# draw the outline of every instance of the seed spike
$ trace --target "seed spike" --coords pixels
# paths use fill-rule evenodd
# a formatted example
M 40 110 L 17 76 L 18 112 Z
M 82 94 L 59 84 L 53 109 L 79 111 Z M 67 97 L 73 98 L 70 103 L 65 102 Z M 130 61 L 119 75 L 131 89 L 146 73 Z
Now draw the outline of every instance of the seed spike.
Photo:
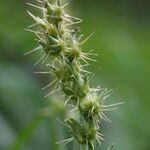
M 81 34 L 80 36 L 79 34 L 78 41 L 81 41 L 82 37 L 83 39 L 84 34 Z
M 28 55 L 29 54 L 39 50 L 42 49 L 42 46 L 40 46 L 24 54 L 24 56 Z
M 65 101 L 64 106 L 67 106 L 69 101 L 70 101 L 70 100 L 72 96 L 71 96 Z
M 98 92 L 102 90 L 98 88 L 97 88 L 90 88 L 90 91 L 93 92 Z
M 99 145 L 100 147 L 101 145 L 101 141 L 98 137 L 97 141 Z
M 125 104 L 125 102 L 119 102 L 114 104 L 108 105 L 103 105 L 103 108 L 115 107 L 119 105 Z
M 27 12 L 33 20 L 39 24 L 44 25 L 44 27 L 46 23 L 39 17 L 37 17 L 34 15 L 29 11 L 27 11 Z
M 42 60 L 41 65 L 45 65 L 44 64 L 46 61 L 48 57 L 48 54 L 46 54 L 44 59 Z
M 66 139 L 59 142 L 54 143 L 56 144 L 64 144 L 65 145 L 73 141 L 74 138 L 72 137 L 67 139 Z
M 79 24 L 83 21 L 75 21 L 77 22 L 74 22 L 66 24 L 65 23 L 65 27 L 74 25 Z
M 94 34 L 96 32 L 94 32 L 90 34 L 85 40 L 80 43 L 80 45 L 82 45 L 86 43 Z
M 38 22 L 37 19 L 38 18 L 29 11 L 26 12 L 29 14 L 29 15 L 34 21 Z
M 102 95 L 102 101 L 104 101 L 114 93 L 118 88 L 119 87 L 115 88 L 114 90 L 114 88 L 107 90 L 109 89 L 106 89 L 103 91 L 101 97 Z
M 114 144 L 111 144 L 108 148 L 107 150 L 112 150 L 114 146 Z
M 111 123 L 113 122 L 102 112 L 100 113 L 103 119 L 109 121 Z
M 101 110 L 104 112 L 109 111 L 116 110 L 117 107 L 113 107 L 115 108 L 102 108 Z
M 90 65 L 86 60 L 85 58 L 81 57 L 82 61 L 83 60 L 89 67 Z
M 92 61 L 97 62 L 96 60 L 88 57 L 82 54 L 81 53 L 81 57 L 83 57 L 88 60 Z
M 36 0 L 37 2 L 42 3 L 44 3 L 42 2 L 46 0 L 41 1 L 43 0 Z
M 46 55 L 45 53 L 34 65 L 36 66 L 39 62 L 43 60 Z
M 34 23 L 36 24 L 33 24 L 27 27 L 27 28 L 31 28 L 37 25 L 38 25 L 38 23 Z
M 105 135 L 99 132 L 98 133 L 99 136 L 105 137 Z
M 98 135 L 98 137 L 100 140 L 105 141 L 105 139 L 100 135 Z
M 45 97 L 47 97 L 57 92 L 59 89 L 57 89 L 59 84 L 56 84 L 51 92 L 44 96 Z
M 41 37 L 40 36 L 41 33 L 39 32 L 37 32 L 35 33 L 38 39 L 44 43 L 45 43 L 44 39 Z
M 33 72 L 36 74 L 51 74 L 51 72 L 49 71 L 45 71 L 41 72 Z
M 67 14 L 65 14 L 65 17 L 74 19 L 80 21 L 84 21 L 82 19 L 72 16 L 71 16 Z
M 30 3 L 25 3 L 28 5 L 41 10 L 43 11 L 44 8 Z
M 81 52 L 86 56 L 90 55 L 97 56 L 99 55 L 94 53 L 88 52 L 89 53 Z
M 96 70 L 93 74 L 93 76 L 88 80 L 91 81 L 99 70 L 100 68 L 100 66 L 98 66 Z M 98 90 L 100 90 L 99 88 Z
M 57 118 L 58 123 L 59 122 L 64 126 L 68 128 L 67 124 L 64 123 L 64 122 Z
M 56 43 L 59 43 L 58 39 L 55 38 L 51 36 L 48 37 L 52 39 L 50 40 L 52 40 Z M 55 46 L 55 45 L 51 45 L 54 46 Z M 56 46 L 57 46 L 58 45 L 56 45 Z
M 73 21 L 65 17 L 63 17 L 64 20 L 70 23 L 75 23 Z
M 88 64 L 84 64 L 82 65 L 80 64 L 81 67 L 85 67 L 90 66 Z
M 52 85 L 57 81 L 58 81 L 57 78 L 56 79 L 49 83 L 49 84 L 42 88 L 42 90 L 44 90 Z
M 66 3 L 61 7 L 64 8 L 67 6 L 68 6 L 69 3 Z
M 84 72 L 88 74 L 92 74 L 92 75 L 94 74 L 86 70 L 81 70 L 79 71 Z
M 35 34 L 39 31 L 32 30 L 27 28 L 23 29 L 29 32 L 31 32 Z

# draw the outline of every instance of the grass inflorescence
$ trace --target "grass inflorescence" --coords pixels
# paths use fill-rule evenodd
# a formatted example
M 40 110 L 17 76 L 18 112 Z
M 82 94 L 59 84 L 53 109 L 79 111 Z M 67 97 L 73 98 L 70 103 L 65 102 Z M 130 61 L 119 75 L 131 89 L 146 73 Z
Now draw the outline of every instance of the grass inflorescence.
M 65 100 L 65 104 L 68 114 L 66 119 L 63 124 L 67 127 L 70 133 L 71 137 L 58 143 L 68 143 L 74 141 L 87 150 L 94 150 L 97 144 L 100 144 L 104 139 L 100 126 L 101 119 L 108 120 L 110 121 L 104 112 L 112 109 L 121 103 L 109 105 L 105 105 L 104 101 L 113 90 L 109 90 L 100 88 L 91 88 L 89 82 L 90 81 L 89 76 L 90 72 L 86 70 L 84 66 L 88 66 L 90 61 L 96 61 L 90 55 L 96 55 L 91 52 L 87 52 L 83 51 L 83 46 L 93 34 L 88 37 L 84 39 L 82 35 L 80 35 L 80 28 L 75 26 L 83 21 L 82 19 L 72 16 L 66 13 L 64 9 L 68 4 L 62 4 L 61 0 L 57 0 L 53 5 L 47 0 L 37 0 L 38 4 L 37 5 L 28 3 L 31 7 L 33 7 L 43 12 L 40 17 L 35 15 L 29 11 L 27 12 L 30 16 L 35 22 L 34 24 L 29 26 L 26 30 L 32 32 L 36 35 L 36 40 L 38 47 L 29 52 L 25 53 L 27 54 L 38 51 L 42 51 L 43 55 L 35 64 L 41 63 L 45 66 L 46 70 L 36 73 L 47 74 L 52 74 L 55 79 L 50 83 L 43 88 L 44 90 L 53 87 L 53 89 L 46 96 L 57 93 L 57 91 L 61 91 L 63 96 Z M 109 149 L 113 148 L 111 146 Z

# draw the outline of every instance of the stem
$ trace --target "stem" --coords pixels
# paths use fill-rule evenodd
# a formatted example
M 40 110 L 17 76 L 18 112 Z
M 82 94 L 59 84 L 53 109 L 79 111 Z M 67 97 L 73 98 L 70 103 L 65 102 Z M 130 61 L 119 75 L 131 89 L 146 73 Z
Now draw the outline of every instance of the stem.
M 36 116 L 29 124 L 27 127 L 22 130 L 16 139 L 14 143 L 9 146 L 8 150 L 20 150 L 22 145 L 30 138 L 37 129 L 42 122 L 43 121 L 43 117 L 39 116 Z

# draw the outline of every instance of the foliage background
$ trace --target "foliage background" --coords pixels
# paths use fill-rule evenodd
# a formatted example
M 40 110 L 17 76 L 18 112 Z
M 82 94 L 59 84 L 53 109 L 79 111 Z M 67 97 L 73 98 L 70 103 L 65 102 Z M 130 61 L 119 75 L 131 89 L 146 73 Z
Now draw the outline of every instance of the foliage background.
M 106 141 L 101 145 L 104 150 L 111 142 L 115 143 L 115 150 L 150 150 L 150 103 L 149 99 L 150 95 L 150 50 L 150 0 L 81 0 L 71 0 L 69 10 L 71 13 L 84 19 L 84 21 L 81 25 L 82 34 L 88 35 L 95 30 L 96 33 L 87 44 L 84 50 L 89 50 L 94 48 L 99 55 L 97 58 L 98 63 L 91 63 L 89 70 L 94 72 L 99 65 L 100 67 L 92 81 L 91 84 L 95 85 L 99 84 L 103 87 L 113 88 L 118 87 L 120 88 L 108 99 L 110 104 L 119 101 L 124 101 L 127 103 L 115 111 L 108 115 L 113 122 L 112 124 L 106 123 L 102 123 L 102 130 L 105 135 Z M 69 136 L 64 132 L 64 129 L 56 119 L 60 113 L 64 112 L 61 102 L 55 106 L 56 101 L 52 101 L 48 99 L 43 98 L 44 93 L 40 89 L 51 79 L 46 76 L 35 75 L 34 72 L 40 69 L 39 65 L 36 67 L 33 65 L 37 58 L 36 54 L 25 57 L 22 55 L 29 50 L 35 47 L 34 36 L 22 29 L 29 25 L 33 22 L 26 13 L 26 9 L 31 9 L 25 5 L 28 0 L 0 0 L 0 150 L 45 150 L 49 149 L 54 150 L 64 150 L 73 146 L 73 143 L 67 146 L 57 145 L 53 144 L 58 140 L 64 139 Z M 43 107 L 50 107 L 51 115 L 45 118 L 36 117 L 38 113 Z

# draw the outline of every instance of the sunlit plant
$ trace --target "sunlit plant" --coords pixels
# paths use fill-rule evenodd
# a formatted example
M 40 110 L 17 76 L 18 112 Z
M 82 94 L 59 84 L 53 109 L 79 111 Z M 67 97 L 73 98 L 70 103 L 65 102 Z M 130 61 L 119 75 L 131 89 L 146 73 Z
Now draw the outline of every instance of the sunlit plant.
M 93 88 L 89 85 L 90 80 L 89 76 L 90 72 L 84 68 L 89 65 L 89 61 L 96 61 L 92 58 L 92 55 L 96 55 L 92 51 L 88 52 L 83 51 L 83 46 L 93 34 L 83 40 L 83 35 L 80 35 L 80 28 L 74 25 L 81 23 L 82 19 L 72 16 L 66 13 L 64 9 L 69 3 L 62 4 L 61 0 L 57 0 L 53 5 L 47 0 L 37 0 L 38 4 L 36 5 L 28 3 L 32 7 L 36 8 L 42 12 L 42 14 L 40 17 L 35 15 L 29 11 L 28 12 L 29 16 L 36 22 L 25 30 L 32 32 L 36 35 L 36 40 L 38 47 L 26 53 L 26 55 L 33 52 L 37 51 L 41 51 L 42 57 L 35 64 L 41 63 L 43 67 L 43 71 L 36 73 L 47 74 L 51 74 L 55 79 L 50 83 L 42 89 L 49 89 L 50 87 L 54 87 L 45 97 L 49 96 L 53 94 L 57 95 L 58 91 L 62 97 L 65 101 L 64 104 L 68 113 L 65 120 L 60 122 L 66 126 L 70 134 L 70 138 L 69 138 L 57 143 L 63 143 L 65 144 L 73 141 L 79 144 L 81 149 L 94 150 L 104 139 L 101 129 L 101 121 L 102 119 L 110 121 L 105 114 L 105 112 L 115 108 L 117 106 L 122 103 L 107 105 L 104 103 L 106 98 L 112 93 L 112 89 L 110 90 L 99 87 Z M 113 147 L 112 145 L 107 149 L 109 150 Z

